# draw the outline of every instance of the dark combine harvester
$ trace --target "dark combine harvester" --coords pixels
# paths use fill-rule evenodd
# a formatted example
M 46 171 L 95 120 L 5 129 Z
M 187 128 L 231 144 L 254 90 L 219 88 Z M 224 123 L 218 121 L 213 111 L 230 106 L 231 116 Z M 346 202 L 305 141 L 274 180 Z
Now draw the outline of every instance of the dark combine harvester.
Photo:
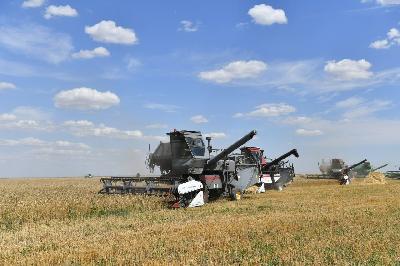
M 263 165 L 264 159 L 260 148 L 242 148 L 240 154 L 232 154 L 232 152 L 251 140 L 256 134 L 256 130 L 250 132 L 215 156 L 210 155 L 213 149 L 210 144 L 211 138 L 206 138 L 209 146 L 205 146 L 201 133 L 197 131 L 176 130 L 167 134 L 171 140 L 167 143 L 160 143 L 153 153 L 149 154 L 147 161 L 148 168 L 153 172 L 155 167 L 159 167 L 161 176 L 131 177 L 120 177 L 102 178 L 103 187 L 99 193 L 127 193 L 153 195 L 170 194 L 175 195 L 176 201 L 173 207 L 189 207 L 200 206 L 209 200 L 223 196 L 228 196 L 234 199 L 239 199 L 241 194 L 249 187 L 261 182 L 262 171 L 266 172 L 289 155 L 280 157 L 269 164 Z M 205 155 L 208 150 L 208 156 Z

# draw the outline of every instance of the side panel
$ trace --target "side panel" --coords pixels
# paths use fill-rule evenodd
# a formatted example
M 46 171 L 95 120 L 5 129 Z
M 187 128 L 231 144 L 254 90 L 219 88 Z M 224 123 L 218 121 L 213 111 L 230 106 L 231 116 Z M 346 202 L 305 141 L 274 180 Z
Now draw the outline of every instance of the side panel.
M 243 191 L 251 186 L 256 184 L 260 182 L 259 176 L 259 172 L 257 168 L 257 166 L 239 166 L 241 165 L 237 166 L 237 179 L 230 180 L 230 183 L 236 190 Z

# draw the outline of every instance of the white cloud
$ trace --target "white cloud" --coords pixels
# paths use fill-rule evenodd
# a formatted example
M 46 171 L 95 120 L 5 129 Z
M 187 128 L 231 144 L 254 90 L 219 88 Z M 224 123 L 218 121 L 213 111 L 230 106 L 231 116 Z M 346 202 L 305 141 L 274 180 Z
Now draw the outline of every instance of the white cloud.
M 369 47 L 371 48 L 378 49 L 386 49 L 390 48 L 391 45 L 388 40 L 384 39 L 382 40 L 378 40 L 371 43 Z
M 82 137 L 83 136 L 88 136 L 107 137 L 124 139 L 131 138 L 139 138 L 143 136 L 142 132 L 138 130 L 128 131 L 120 130 L 116 128 L 106 126 L 105 124 L 95 125 L 93 122 L 85 120 L 70 120 L 64 122 L 63 125 L 65 127 L 73 133 L 74 135 Z
M 240 30 L 247 28 L 249 24 L 248 22 L 240 22 L 236 24 L 235 27 Z
M 11 116 L 8 120 L 3 118 L 7 118 L 8 117 L 3 117 L 2 121 L 0 118 L 0 129 L 15 130 L 25 130 L 29 131 L 33 130 L 42 131 L 51 131 L 55 128 L 51 122 L 42 121 L 30 120 L 21 120 L 11 119 Z
M 3 146 L 17 146 L 21 145 L 26 146 L 42 146 L 46 143 L 45 142 L 35 138 L 28 137 L 28 138 L 19 139 L 19 140 L 0 139 L 0 145 Z
M 209 133 L 206 133 L 205 132 L 204 137 L 211 137 L 213 139 L 221 139 L 226 137 L 226 134 L 221 132 L 213 132 Z
M 246 117 L 275 117 L 285 115 L 292 113 L 296 111 L 296 108 L 290 105 L 283 103 L 270 103 L 266 104 L 263 104 L 255 107 L 255 110 L 247 113 L 238 113 L 234 115 L 235 118 Z
M 300 116 L 296 117 L 288 117 L 285 119 L 281 120 L 282 122 L 283 123 L 293 125 L 303 124 L 307 124 L 312 122 L 312 118 L 304 116 Z
M 36 138 L 28 137 L 29 138 L 15 139 L 0 139 L 0 146 L 19 147 L 25 147 L 30 149 L 30 154 L 51 155 L 87 155 L 91 153 L 91 147 L 86 144 L 82 143 L 71 142 L 63 140 L 55 141 L 49 141 L 41 140 Z
M 44 4 L 45 0 L 27 0 L 23 2 L 22 5 L 23 8 L 34 8 L 42 6 Z
M 327 63 L 321 59 L 313 59 L 315 60 L 272 62 L 268 63 L 268 70 L 252 79 L 235 80 L 234 85 L 250 88 L 256 88 L 263 90 L 277 89 L 298 95 L 317 94 L 321 94 L 334 93 L 364 88 L 374 88 L 382 86 L 396 86 L 400 81 L 400 68 L 384 69 L 380 71 L 372 73 L 371 78 L 361 79 L 352 79 L 350 80 L 340 79 L 334 75 L 328 75 L 324 68 Z M 367 71 L 367 77 L 371 73 Z
M 90 121 L 86 120 L 68 120 L 63 123 L 64 126 L 73 127 L 93 127 L 94 125 L 94 123 Z
M 13 114 L 3 113 L 5 114 L 0 114 L 0 121 L 12 121 L 17 119 L 17 117 Z
M 190 119 L 192 122 L 197 124 L 206 123 L 208 122 L 208 119 L 202 115 L 197 115 L 190 118 Z
M 373 73 L 369 71 L 372 65 L 367 60 L 363 59 L 357 61 L 349 59 L 344 59 L 337 62 L 335 60 L 331 61 L 328 61 L 324 68 L 325 72 L 330 74 L 336 78 L 340 80 L 351 80 L 364 79 L 368 79 L 372 77 Z
M 400 0 L 376 0 L 378 4 L 385 6 L 390 5 L 398 5 L 400 4 Z
M 389 40 L 400 38 L 400 34 L 399 30 L 395 28 L 391 28 L 387 34 Z
M 69 5 L 62 6 L 62 5 L 59 6 L 51 5 L 46 8 L 46 12 L 45 13 L 44 18 L 49 19 L 56 16 L 61 16 L 74 17 L 78 16 L 78 12 L 73 8 Z
M 155 110 L 159 110 L 170 113 L 175 112 L 181 107 L 174 105 L 163 104 L 155 103 L 150 103 L 143 106 L 146 107 L 144 108 Z
M 301 128 L 296 130 L 296 134 L 300 136 L 319 136 L 323 134 L 323 132 L 322 131 L 317 129 L 315 130 L 309 130 Z
M 74 120 L 70 120 L 63 123 L 63 127 L 76 136 L 83 137 L 91 136 L 100 137 L 106 137 L 116 139 L 139 139 L 151 141 L 168 141 L 167 137 L 163 136 L 153 136 L 145 135 L 139 130 L 123 130 L 102 124 L 97 125 L 90 121 L 84 120 L 80 120 L 76 121 Z
M 288 21 L 284 10 L 280 9 L 275 9 L 269 5 L 261 4 L 260 5 L 256 5 L 249 10 L 248 13 L 253 19 L 253 22 L 257 24 L 264 25 L 271 25 L 276 23 L 279 24 L 287 24 Z
M 133 72 L 139 68 L 142 64 L 142 62 L 140 60 L 130 56 L 128 56 L 125 58 L 126 66 L 127 70 L 131 72 Z
M 336 103 L 336 107 L 339 108 L 344 109 L 343 117 L 346 119 L 352 119 L 357 118 L 364 117 L 369 115 L 389 108 L 392 106 L 392 101 L 378 100 L 377 99 L 368 101 L 365 99 L 358 97 L 350 97 L 350 98 L 340 101 Z
M 361 117 L 364 117 L 377 112 L 384 110 L 388 108 L 392 105 L 392 101 L 374 100 L 373 101 L 369 101 L 359 105 L 347 111 L 343 114 L 343 117 L 349 119 L 353 119 Z
M 218 83 L 227 83 L 232 81 L 236 79 L 240 79 L 255 78 L 260 74 L 267 69 L 267 64 L 261 61 L 253 60 L 248 61 L 235 61 L 230 63 L 219 69 L 211 71 L 200 72 L 198 76 L 201 79 L 211 81 Z
M 28 57 L 32 57 L 37 59 L 46 61 L 52 63 L 59 63 L 69 58 L 70 54 L 73 49 L 73 47 L 70 36 L 62 33 L 57 33 L 46 27 L 33 24 L 27 24 L 20 26 L 0 26 L 0 46 L 5 48 L 18 54 L 23 54 Z
M 86 26 L 84 31 L 88 34 L 96 41 L 107 43 L 122 44 L 130 45 L 138 43 L 138 39 L 133 29 L 125 28 L 116 25 L 115 21 L 108 20 L 106 21 L 104 20 L 92 26 Z
M 115 94 L 109 91 L 105 92 L 101 92 L 90 88 L 82 87 L 69 90 L 62 91 L 56 94 L 54 98 L 55 107 L 68 109 L 87 110 L 96 110 L 107 109 L 120 103 L 119 97 Z
M 188 32 L 196 32 L 198 29 L 199 25 L 187 20 L 182 20 L 181 22 L 180 20 L 181 26 L 178 30 Z
M 0 82 L 0 91 L 3 90 L 11 89 L 15 89 L 16 87 L 13 83 L 5 82 Z
M 400 32 L 399 30 L 395 28 L 391 28 L 387 33 L 387 38 L 382 40 L 378 40 L 371 43 L 369 47 L 371 48 L 378 49 L 387 49 L 395 45 L 400 45 Z
M 72 54 L 72 57 L 75 58 L 79 59 L 80 58 L 85 59 L 89 59 L 97 57 L 106 57 L 110 56 L 110 53 L 106 48 L 102 47 L 98 47 L 91 50 L 80 50 L 79 52 L 75 53 Z
M 340 101 L 336 103 L 336 107 L 341 108 L 352 108 L 356 106 L 357 106 L 365 101 L 363 98 L 357 97 L 350 97 L 350 98 Z
M 29 131 L 33 130 L 42 131 L 51 131 L 55 128 L 53 124 L 50 120 L 51 116 L 50 114 L 41 110 L 42 109 L 26 106 L 15 107 L 11 112 L 7 113 L 0 114 L 0 129 L 13 130 L 25 130 Z
M 318 129 L 322 131 L 323 135 L 316 140 L 308 144 L 313 146 L 320 150 L 343 149 L 341 148 L 352 149 L 358 147 L 365 147 L 370 150 L 372 146 L 388 145 L 391 147 L 395 147 L 392 145 L 400 145 L 400 138 L 398 138 L 398 133 L 400 129 L 400 120 L 385 119 L 369 117 L 358 117 L 357 119 L 351 120 L 347 119 L 335 120 L 315 119 L 313 123 L 303 128 L 307 130 L 313 130 Z
M 12 114 L 17 116 L 19 120 L 20 119 L 28 120 L 45 121 L 49 121 L 51 118 L 51 114 L 45 111 L 44 111 L 40 108 L 28 106 L 21 106 L 17 107 L 12 110 Z
M 18 140 L 8 139 L 0 139 L 0 146 L 49 146 L 67 148 L 74 148 L 84 149 L 86 150 L 91 148 L 87 145 L 83 143 L 79 143 L 71 142 L 63 140 L 55 141 L 54 142 L 41 140 L 36 138 L 28 137 L 27 138 L 17 139 Z

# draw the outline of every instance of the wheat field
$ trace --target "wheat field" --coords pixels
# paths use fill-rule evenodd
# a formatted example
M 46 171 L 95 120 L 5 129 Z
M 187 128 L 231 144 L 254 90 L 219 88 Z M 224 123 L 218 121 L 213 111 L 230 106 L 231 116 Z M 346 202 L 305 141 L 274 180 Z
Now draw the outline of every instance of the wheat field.
M 171 210 L 163 198 L 126 195 L 99 195 L 100 183 L 98 179 L 34 179 L 0 180 L 0 265 L 21 264 L 46 265 L 53 264 L 83 265 L 126 264 L 166 265 L 177 264 L 191 265 L 258 264 L 276 265 L 281 264 L 363 264 L 367 265 L 400 264 L 400 181 L 393 180 L 383 185 L 368 185 L 358 180 L 349 186 L 339 186 L 335 180 L 308 180 L 299 178 L 283 192 L 269 191 L 265 194 L 245 194 L 240 201 L 218 200 L 200 208 Z

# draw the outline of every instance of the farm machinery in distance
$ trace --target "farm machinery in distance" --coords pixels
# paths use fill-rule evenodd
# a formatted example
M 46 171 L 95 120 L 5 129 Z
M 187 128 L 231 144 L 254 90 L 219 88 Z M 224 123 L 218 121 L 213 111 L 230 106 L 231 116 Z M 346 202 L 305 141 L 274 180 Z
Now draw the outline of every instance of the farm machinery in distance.
M 297 151 L 293 150 L 279 157 L 271 162 L 266 162 L 262 149 L 255 147 L 242 147 L 239 154 L 232 153 L 253 138 L 257 132 L 253 130 L 215 156 L 210 155 L 215 151 L 211 145 L 211 138 L 207 137 L 207 148 L 204 143 L 201 132 L 197 131 L 175 130 L 166 134 L 171 138 L 169 142 L 159 144 L 155 151 L 148 156 L 146 163 L 152 173 L 158 166 L 162 175 L 100 178 L 104 186 L 98 193 L 115 194 L 123 194 L 127 193 L 151 195 L 173 195 L 176 199 L 171 207 L 192 207 L 201 206 L 209 200 L 217 199 L 222 196 L 227 196 L 233 199 L 239 199 L 246 189 L 254 185 L 271 185 L 284 184 L 284 180 L 293 180 L 294 172 L 293 164 L 289 167 L 283 167 L 282 160 L 293 154 L 298 156 Z M 268 174 L 272 181 L 265 180 Z M 281 183 L 276 181 L 282 179 Z
M 312 179 L 335 179 L 339 180 L 340 184 L 344 185 L 350 183 L 350 179 L 354 174 L 351 170 L 367 162 L 367 158 L 359 162 L 349 166 L 348 167 L 342 159 L 332 159 L 328 161 L 323 160 L 319 164 L 319 168 L 322 174 L 316 175 L 307 175 L 307 178 Z

